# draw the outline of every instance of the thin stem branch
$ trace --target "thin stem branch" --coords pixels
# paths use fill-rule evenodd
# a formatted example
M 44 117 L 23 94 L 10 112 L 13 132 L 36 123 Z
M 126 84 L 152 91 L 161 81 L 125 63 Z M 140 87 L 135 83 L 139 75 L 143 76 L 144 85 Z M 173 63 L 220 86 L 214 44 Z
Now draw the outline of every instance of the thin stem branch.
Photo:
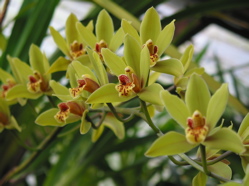
M 122 122 L 127 122 L 131 120 L 132 118 L 133 120 L 134 115 L 132 112 L 131 115 L 128 117 L 124 119 L 120 117 L 115 108 L 111 103 L 107 103 L 107 105 L 111 111 L 118 120 Z
M 143 100 L 140 99 L 141 105 L 142 110 L 146 118 L 146 120 L 148 124 L 154 131 L 158 136 L 162 136 L 163 134 L 159 128 L 155 126 L 155 125 L 152 120 L 149 114 L 146 104 Z
M 14 137 L 19 145 L 20 145 L 26 149 L 33 151 L 35 151 L 39 149 L 36 147 L 30 147 L 27 145 L 25 143 L 21 138 L 16 132 L 16 131 L 11 130 L 10 133 L 11 131 L 11 133 Z
M 178 154 L 179 156 L 187 162 L 198 170 L 202 172 L 204 172 L 203 167 L 198 164 L 193 160 L 186 155 L 184 154 Z
M 2 12 L 0 12 L 0 30 L 2 27 L 2 25 L 7 11 L 9 3 L 10 3 L 10 0 L 5 0 L 3 7 Z
M 224 153 L 218 157 L 212 160 L 208 161 L 207 160 L 207 165 L 212 165 L 224 159 L 230 155 L 234 153 L 232 151 L 228 151 Z
M 173 156 L 168 156 L 169 159 L 175 164 L 180 166 L 189 165 L 189 163 L 185 161 L 180 161 L 176 160 Z
M 207 175 L 211 174 L 210 173 L 207 168 L 206 153 L 206 147 L 204 145 L 200 144 L 201 157 L 203 169 L 205 174 Z
M 2 185 L 9 180 L 14 176 L 22 171 L 28 167 L 40 154 L 43 150 L 47 148 L 49 144 L 50 144 L 63 128 L 61 127 L 57 127 L 59 128 L 55 128 L 50 134 L 50 135 L 45 138 L 40 144 L 37 149 L 37 151 L 33 152 L 29 158 L 27 159 L 22 163 L 19 166 L 15 167 L 8 172 L 0 181 L 0 185 Z

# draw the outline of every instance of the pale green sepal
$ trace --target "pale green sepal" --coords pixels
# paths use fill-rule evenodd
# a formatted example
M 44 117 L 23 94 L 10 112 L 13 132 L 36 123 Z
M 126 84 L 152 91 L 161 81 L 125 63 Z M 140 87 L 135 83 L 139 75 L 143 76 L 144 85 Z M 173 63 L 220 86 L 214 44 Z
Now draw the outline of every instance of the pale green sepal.
M 185 77 L 189 77 L 190 76 L 194 73 L 201 75 L 205 72 L 205 69 L 202 67 L 200 67 L 196 68 L 198 67 L 190 69 L 184 74 Z
M 60 71 L 66 71 L 68 67 L 68 65 L 69 65 L 71 61 L 63 57 L 59 57 L 51 66 L 48 70 L 47 72 L 48 74 Z
M 52 95 L 57 97 L 58 98 L 62 101 L 70 101 L 74 99 L 74 98 L 71 97 L 73 96 L 67 95 L 53 94 Z M 77 98 L 78 98 L 78 97 L 77 96 Z
M 13 87 L 7 92 L 6 97 L 7 100 L 13 100 L 11 99 L 21 98 L 36 99 L 42 95 L 42 93 L 32 93 L 27 90 L 27 86 L 22 84 L 19 84 Z
M 105 119 L 102 125 L 103 125 L 111 129 L 118 138 L 119 139 L 123 139 L 125 135 L 125 131 L 124 124 L 116 119 L 115 117 L 107 115 L 105 118 Z
M 160 97 L 160 93 L 163 89 L 163 87 L 159 84 L 155 83 L 151 85 L 147 87 L 146 87 L 139 92 L 138 95 L 140 99 L 146 102 L 147 102 L 157 105 L 163 105 L 163 102 Z
M 109 14 L 108 14 L 106 10 L 102 10 L 99 14 L 97 19 L 96 26 L 96 32 L 97 40 L 99 41 L 103 40 L 108 44 L 109 44 L 113 35 L 114 31 L 113 23 L 112 19 Z
M 245 151 L 242 141 L 238 134 L 232 130 L 227 128 L 222 128 L 218 130 L 218 131 L 211 135 L 207 137 L 203 143 L 203 145 L 207 146 L 209 148 L 214 149 L 229 150 L 236 153 L 241 153 Z
M 100 125 L 100 127 L 98 129 L 94 130 L 93 131 L 91 140 L 93 141 L 91 142 L 96 142 L 99 138 L 103 132 L 105 127 L 103 126 L 105 125 Z
M 45 74 L 47 70 L 46 66 L 47 68 L 48 66 L 48 61 L 43 60 L 44 58 L 43 54 L 42 53 L 38 47 L 36 45 L 32 44 L 30 48 L 29 53 L 30 64 L 33 70 L 40 72 L 41 75 Z M 47 64 L 45 64 L 46 62 Z
M 75 59 L 85 66 L 90 67 L 88 68 L 92 68 L 92 65 L 90 60 L 89 55 L 85 54 L 86 55 L 82 55 Z
M 70 44 L 71 44 L 76 40 L 78 42 L 80 42 L 80 37 L 78 33 L 76 28 L 76 24 L 78 21 L 77 17 L 72 13 L 68 16 L 68 17 L 66 21 L 65 31 L 66 35 L 66 38 L 68 46 L 70 46 Z
M 182 63 L 184 67 L 184 71 L 185 71 L 187 70 L 192 59 L 192 58 L 194 51 L 194 47 L 193 45 L 189 45 L 188 47 L 184 52 L 180 59 L 180 60 Z
M 142 48 L 141 47 L 137 41 L 131 36 L 130 35 L 126 35 L 124 41 L 124 57 L 126 62 L 128 66 L 132 67 L 132 68 L 135 72 L 135 73 L 139 78 L 140 76 L 140 53 Z
M 128 34 L 135 38 L 136 41 L 140 43 L 140 36 L 139 36 L 137 31 L 128 21 L 123 19 L 121 23 L 121 26 L 123 30 L 124 34 Z
M 147 10 L 143 19 L 141 23 L 140 29 L 140 33 L 141 43 L 144 44 L 150 39 L 154 42 L 155 42 L 161 30 L 161 24 L 159 16 L 156 10 L 152 7 Z
M 144 47 L 141 52 L 140 57 L 140 78 L 139 78 L 141 82 L 141 86 L 142 88 L 146 86 L 147 85 L 147 81 L 149 76 L 150 66 L 150 56 L 149 52 L 148 47 Z
M 90 75 L 91 79 L 92 79 L 96 82 L 98 82 L 98 81 L 95 75 L 91 69 L 86 66 L 82 65 L 81 63 L 77 61 L 73 61 L 71 64 L 76 73 L 79 78 L 81 78 L 83 74 L 84 75 Z
M 18 124 L 14 117 L 12 116 L 11 115 L 9 124 L 4 127 L 7 129 L 15 129 L 19 131 L 20 133 L 22 130 L 22 129 Z
M 95 46 L 97 42 L 97 40 L 94 34 L 86 27 L 79 22 L 76 23 L 76 27 L 77 29 L 79 34 L 85 42 L 85 44 L 86 42 L 88 46 L 89 45 L 92 49 L 96 47 Z
M 58 47 L 66 56 L 70 56 L 70 54 L 68 46 L 66 42 L 59 32 L 54 29 L 53 27 L 49 27 L 51 35 L 52 35 L 54 41 Z
M 69 91 L 68 88 L 60 84 L 60 83 L 53 80 L 50 80 L 49 84 L 50 86 L 53 90 L 55 94 L 64 95 L 69 95 Z
M 183 74 L 183 68 L 182 64 L 179 60 L 174 58 L 169 58 L 171 59 L 165 59 L 167 60 L 158 61 L 152 68 L 151 66 L 151 70 L 158 72 L 169 74 L 177 77 Z
M 249 136 L 249 113 L 248 113 L 243 120 L 239 128 L 238 133 L 241 137 L 243 141 L 245 139 Z
M 190 78 L 189 82 L 188 83 L 185 99 L 186 104 L 191 114 L 195 112 L 197 109 L 204 117 L 206 114 L 208 105 L 210 98 L 210 93 L 208 87 L 206 83 L 199 75 L 195 74 L 193 74 Z
M 135 96 L 124 97 L 120 97 L 118 92 L 115 88 L 116 84 L 111 83 L 109 84 L 104 85 L 92 93 L 88 98 L 86 102 L 87 103 L 105 103 L 118 102 L 122 102 L 127 101 L 136 96 L 134 95 Z
M 226 107 L 228 99 L 229 94 L 228 89 L 228 84 L 222 84 L 222 85 L 215 93 L 210 100 L 208 105 L 206 117 L 206 123 L 210 126 L 210 130 L 215 126 L 218 120 L 219 120 L 223 113 Z
M 42 126 L 63 126 L 67 123 L 58 123 L 54 117 L 57 113 L 58 111 L 59 113 L 59 109 L 55 108 L 51 108 L 53 109 L 50 109 L 42 113 L 36 118 L 35 123 Z
M 192 186 L 206 186 L 207 178 L 208 178 L 206 174 L 202 172 L 200 172 L 193 178 L 192 182 Z
M 186 128 L 187 126 L 187 118 L 190 117 L 190 114 L 188 109 L 183 101 L 178 97 L 174 95 L 171 95 L 168 91 L 164 90 L 166 91 L 161 91 L 161 98 L 166 108 L 166 109 L 173 119 L 177 121 L 183 128 Z
M 226 164 L 222 162 L 216 162 L 218 163 L 208 166 L 208 170 L 213 173 L 218 175 L 229 180 L 231 179 L 232 175 L 232 171 L 230 167 Z
M 124 35 L 124 33 L 122 29 L 123 28 L 119 28 L 116 32 L 112 38 L 108 47 L 110 50 L 114 52 L 119 48 L 123 41 L 125 33 Z
M 9 107 L 6 100 L 4 98 L 0 97 L 0 112 L 9 117 L 11 113 L 10 112 Z
M 162 73 L 156 72 L 151 72 L 149 76 L 149 80 L 148 85 L 150 85 L 156 82 L 159 77 L 161 74 Z
M 108 66 L 111 71 L 111 73 L 117 76 L 121 75 L 119 74 L 124 74 L 125 72 L 126 65 L 124 61 L 123 61 L 121 57 L 118 56 L 114 53 L 108 49 L 107 48 L 103 48 L 101 51 L 104 59 L 105 64 Z
M 160 56 L 164 53 L 166 49 L 170 44 L 173 38 L 175 29 L 175 25 L 174 24 L 175 20 L 172 21 L 172 22 L 165 26 L 163 30 L 162 30 L 158 36 L 156 41 L 155 44 L 157 47 L 158 45 L 158 56 Z
M 29 75 L 33 75 L 33 71 L 30 67 L 29 65 L 17 58 L 13 58 L 9 56 L 7 56 L 7 58 L 10 64 L 12 72 L 13 73 L 15 78 L 16 78 L 17 82 L 24 84 L 28 81 L 28 77 Z
M 151 157 L 155 157 L 169 155 L 173 155 L 181 153 L 184 153 L 190 150 L 195 147 L 196 147 L 196 145 L 190 144 L 187 141 L 185 136 L 179 133 L 172 131 L 171 131 L 160 137 L 155 141 L 147 151 L 145 154 L 145 156 Z
M 8 80 L 11 80 L 15 82 L 14 77 L 9 73 L 0 68 L 0 80 L 3 84 L 7 83 Z
M 91 123 L 89 122 L 85 119 L 86 117 L 87 112 L 88 114 L 88 110 L 85 110 L 83 113 L 81 120 L 80 131 L 81 134 L 85 134 L 89 131 L 91 127 Z

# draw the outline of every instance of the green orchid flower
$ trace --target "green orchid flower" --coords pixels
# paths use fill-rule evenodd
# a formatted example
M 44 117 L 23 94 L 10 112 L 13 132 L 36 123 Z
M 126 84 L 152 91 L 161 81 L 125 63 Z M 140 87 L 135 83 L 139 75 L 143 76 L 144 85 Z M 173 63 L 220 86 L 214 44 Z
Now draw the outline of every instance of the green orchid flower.
M 9 56 L 8 55 L 8 60 L 10 64 L 12 71 L 12 72 L 16 78 L 16 80 L 17 84 L 7 91 L 6 95 L 6 99 L 8 100 L 12 100 L 17 98 L 21 98 L 36 99 L 44 94 L 48 94 L 49 95 L 52 93 L 49 84 L 50 78 L 51 80 L 51 75 L 47 74 L 46 73 L 49 67 L 49 63 L 45 55 L 40 50 L 37 46 L 33 45 L 31 45 L 29 53 L 31 67 L 24 62 L 17 58 L 13 58 Z
M 241 162 L 242 162 L 242 166 L 245 172 L 246 170 L 246 169 L 249 163 L 249 114 L 247 114 L 243 120 L 239 128 L 238 133 L 238 134 L 241 138 L 243 142 L 244 146 L 246 149 L 246 151 L 240 154 Z
M 70 14 L 66 21 L 65 31 L 66 35 L 64 40 L 64 38 L 61 34 L 52 27 L 50 27 L 50 32 L 52 36 L 54 41 L 57 45 L 59 49 L 63 52 L 64 55 L 68 57 L 68 58 L 63 57 L 59 57 L 52 65 L 48 71 L 48 73 L 51 73 L 59 71 L 66 71 L 68 66 L 69 65 L 71 61 L 75 60 L 79 61 L 83 64 L 89 66 L 89 59 L 86 50 L 87 45 L 78 33 L 76 27 L 76 23 L 80 21 L 77 18 L 74 14 Z M 93 29 L 93 26 L 92 21 L 85 27 L 90 33 Z
M 118 29 L 115 33 L 112 19 L 106 10 L 101 10 L 97 18 L 97 21 L 95 27 L 96 32 L 94 36 L 93 32 L 79 22 L 75 24 L 78 31 L 78 33 L 88 46 L 93 50 L 98 53 L 99 56 L 102 61 L 103 59 L 101 52 L 101 48 L 108 48 L 112 51 L 114 52 L 119 48 L 122 43 L 124 35 L 122 29 Z
M 121 102 L 126 101 L 137 96 L 144 101 L 152 103 L 157 105 L 161 105 L 162 103 L 159 97 L 159 92 L 163 89 L 161 85 L 155 83 L 148 85 L 149 74 L 150 68 L 150 61 L 149 50 L 145 47 L 142 49 L 137 41 L 130 35 L 126 35 L 124 41 L 124 58 L 118 56 L 110 50 L 105 48 L 101 50 L 103 57 L 104 61 L 107 66 L 112 74 L 118 77 L 119 83 L 117 84 L 113 83 L 109 83 L 102 86 L 90 95 L 87 100 L 87 103 L 104 103 Z
M 0 132 L 1 132 L 5 129 L 15 129 L 19 131 L 20 132 L 21 132 L 21 128 L 20 127 L 13 116 L 11 116 L 11 115 L 7 101 L 0 97 Z
M 215 127 L 225 109 L 229 94 L 227 84 L 223 84 L 211 97 L 206 83 L 199 75 L 193 74 L 190 78 L 187 89 L 186 94 L 185 102 L 176 96 L 171 94 L 167 91 L 161 91 L 161 97 L 166 109 L 173 119 L 175 119 L 185 131 L 185 135 L 172 131 L 167 133 L 155 141 L 146 153 L 146 156 L 151 156 L 151 157 L 167 155 L 172 155 L 180 153 L 184 153 L 201 144 L 211 149 L 216 149 L 229 150 L 237 153 L 241 153 L 245 150 L 241 139 L 238 134 L 233 131 L 229 128 Z
M 152 7 L 153 8 L 148 9 L 145 14 L 140 26 L 139 35 L 138 33 L 135 29 L 128 21 L 124 20 L 122 20 L 121 26 L 125 34 L 128 34 L 134 37 L 140 45 L 141 46 L 145 47 L 146 45 L 149 50 L 150 56 L 150 65 L 151 67 L 155 66 L 162 55 L 170 44 L 173 38 L 175 28 L 174 24 L 174 20 L 169 24 L 167 25 L 162 29 L 160 18 L 156 10 Z

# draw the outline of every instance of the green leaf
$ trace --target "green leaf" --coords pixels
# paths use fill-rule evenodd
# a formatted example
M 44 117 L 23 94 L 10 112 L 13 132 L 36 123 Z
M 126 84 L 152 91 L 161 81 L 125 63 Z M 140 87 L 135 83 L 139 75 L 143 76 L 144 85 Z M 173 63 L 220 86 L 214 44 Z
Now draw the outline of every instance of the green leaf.
M 110 43 L 114 33 L 114 30 L 112 18 L 110 16 L 107 12 L 106 10 L 102 10 L 99 14 L 97 19 L 96 26 L 96 32 L 97 40 L 99 41 L 103 40 L 108 44 Z
M 66 71 L 68 67 L 68 65 L 69 65 L 71 61 L 65 58 L 60 56 L 51 66 L 48 70 L 47 72 L 48 74 L 60 71 Z
M 78 33 L 76 28 L 76 24 L 78 21 L 77 17 L 73 14 L 71 13 L 68 17 L 66 22 L 66 26 L 65 30 L 66 34 L 66 41 L 68 46 L 70 46 L 70 44 L 71 44 L 75 41 L 80 42 L 80 38 L 79 33 Z
M 225 110 L 228 99 L 229 94 L 228 89 L 228 85 L 226 84 L 222 84 L 222 85 L 215 93 L 210 100 L 208 106 L 206 117 L 206 122 L 210 127 L 210 129 L 214 128 L 217 122 L 220 118 L 224 111 Z
M 115 52 L 120 46 L 122 43 L 124 39 L 124 33 L 122 29 L 123 28 L 119 28 L 116 32 L 112 38 L 108 47 L 111 51 Z
M 125 97 L 120 97 L 117 90 L 115 88 L 116 85 L 111 83 L 109 84 L 104 85 L 92 93 L 88 98 L 86 102 L 87 103 L 105 103 L 118 102 L 122 102 L 127 101 L 135 96 Z
M 188 68 L 189 66 L 193 56 L 194 51 L 194 47 L 193 45 L 189 45 L 188 47 L 184 52 L 180 59 L 180 60 L 182 63 L 184 67 L 184 73 Z
M 209 148 L 214 149 L 228 150 L 232 151 L 236 153 L 242 153 L 245 149 L 243 145 L 242 141 L 238 134 L 232 130 L 228 128 L 221 128 L 221 129 L 211 135 L 207 137 L 203 143 L 203 144 Z
M 193 178 L 192 182 L 192 186 L 206 186 L 207 178 L 208 178 L 206 174 L 202 172 L 200 172 Z
M 135 40 L 140 43 L 140 36 L 139 36 L 137 31 L 128 21 L 123 19 L 121 23 L 121 26 L 123 30 L 124 34 L 128 34 L 132 36 L 132 37 L 136 39 Z
M 77 29 L 79 34 L 84 41 L 88 45 L 93 49 L 94 49 L 97 42 L 97 39 L 95 35 L 86 27 L 79 22 L 76 23 L 76 27 Z
M 141 82 L 141 86 L 142 88 L 146 86 L 147 85 L 147 81 L 149 76 L 150 66 L 150 56 L 149 51 L 147 47 L 144 47 L 141 52 L 140 57 L 140 78 L 139 78 Z
M 117 76 L 121 75 L 119 74 L 124 74 L 125 72 L 126 65 L 124 61 L 123 61 L 121 57 L 118 56 L 114 53 L 108 49 L 107 48 L 103 48 L 101 51 L 104 59 L 104 61 L 111 71 L 111 73 Z
M 206 114 L 208 105 L 210 98 L 210 93 L 208 87 L 206 83 L 199 75 L 195 74 L 193 74 L 190 78 L 187 88 L 185 100 L 186 102 L 186 104 L 191 114 L 195 112 L 197 109 L 204 117 Z
M 163 30 L 162 30 L 158 36 L 156 41 L 155 44 L 157 47 L 158 45 L 158 56 L 160 56 L 164 53 L 166 49 L 170 44 L 173 38 L 175 29 L 175 25 L 174 24 L 175 20 L 172 21 L 172 22 L 165 26 Z
M 161 91 L 161 98 L 166 108 L 166 109 L 173 119 L 177 121 L 183 128 L 186 128 L 187 126 L 186 121 L 187 123 L 187 118 L 191 116 L 190 115 L 189 111 L 187 107 L 182 100 L 178 97 L 174 95 L 171 95 L 168 91 L 164 90 L 166 91 Z
M 64 39 L 59 32 L 54 29 L 53 27 L 49 27 L 51 35 L 52 35 L 54 41 L 59 49 L 67 56 L 71 56 L 69 51 L 69 47 Z
M 141 90 L 142 91 L 138 93 L 139 98 L 143 100 L 144 101 L 157 105 L 163 105 L 163 102 L 160 97 L 160 93 L 163 89 L 163 87 L 159 84 L 155 83 L 151 85 Z
M 179 60 L 174 58 L 169 58 L 171 59 L 165 59 L 167 60 L 158 61 L 152 68 L 151 66 L 151 70 L 155 70 L 153 71 L 169 74 L 177 77 L 183 75 L 183 68 L 182 64 Z
M 218 162 L 218 163 L 208 166 L 208 169 L 209 171 L 214 173 L 220 176 L 230 180 L 232 176 L 232 171 L 230 167 L 226 164 L 222 162 Z
M 160 137 L 155 141 L 147 151 L 145 154 L 146 156 L 151 157 L 155 157 L 169 155 L 173 155 L 181 153 L 184 153 L 190 150 L 196 146 L 188 143 L 185 136 L 179 133 L 172 131 L 171 131 Z
M 241 135 L 242 140 L 246 139 L 249 135 L 249 113 L 248 113 L 243 120 L 239 128 L 238 133 L 240 137 Z
M 41 95 L 42 97 L 42 93 L 32 93 L 27 90 L 27 86 L 22 84 L 17 84 L 8 91 L 6 97 L 7 100 L 13 100 L 11 99 L 21 98 L 36 99 L 40 97 Z
M 140 57 L 141 47 L 137 41 L 131 36 L 130 35 L 126 35 L 124 41 L 124 57 L 126 62 L 128 66 L 132 67 L 132 68 L 137 76 L 140 77 Z
M 59 109 L 55 108 L 51 108 L 53 109 L 50 109 L 42 113 L 36 118 L 35 123 L 42 126 L 63 126 L 67 123 L 58 123 L 54 117 L 57 113 L 58 111 L 59 113 Z
M 141 43 L 144 44 L 150 39 L 154 42 L 156 42 L 158 36 L 161 30 L 161 24 L 159 16 L 156 10 L 152 7 L 147 10 L 143 19 L 140 26 L 140 33 Z
M 116 119 L 115 117 L 108 115 L 105 118 L 105 119 L 102 125 L 103 125 L 111 129 L 118 138 L 119 139 L 123 139 L 125 135 L 125 131 L 124 124 Z

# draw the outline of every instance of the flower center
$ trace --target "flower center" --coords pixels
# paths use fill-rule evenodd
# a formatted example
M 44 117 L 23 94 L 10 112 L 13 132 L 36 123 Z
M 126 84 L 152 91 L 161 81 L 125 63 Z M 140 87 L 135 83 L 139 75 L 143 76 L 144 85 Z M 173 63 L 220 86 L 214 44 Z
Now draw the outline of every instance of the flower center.
M 185 129 L 186 137 L 187 141 L 192 144 L 195 144 L 200 143 L 204 141 L 207 135 L 208 131 L 209 130 L 207 125 L 206 124 L 206 120 L 199 111 L 195 111 L 192 116 L 193 117 L 189 117 L 187 120 L 188 127 Z
M 16 83 L 14 83 L 16 82 L 11 79 L 8 79 L 7 82 L 7 84 L 3 84 L 2 87 L 3 90 L 1 95 L 0 96 L 0 97 L 5 98 L 8 91 L 10 89 L 14 86 L 15 86 Z
M 158 56 L 158 52 L 157 54 L 158 50 L 158 48 L 155 44 L 154 46 L 153 43 L 151 39 L 150 39 L 143 45 L 146 46 L 147 46 L 149 50 L 150 54 L 150 66 L 153 67 L 156 63 L 157 62 L 159 57 Z
M 85 51 L 83 47 L 83 44 L 76 41 L 74 41 L 70 46 L 70 53 L 72 57 L 72 59 L 75 59 L 79 57 L 80 56 L 85 54 Z
M 108 47 L 107 43 L 103 40 L 102 40 L 98 43 L 96 43 L 95 48 L 95 50 L 98 54 L 101 60 L 102 61 L 103 61 L 103 57 L 101 53 L 101 49 L 104 48 L 108 48 Z
M 48 83 L 44 81 L 44 80 L 40 73 L 35 71 L 34 74 L 35 75 L 30 75 L 29 78 L 29 83 L 27 85 L 28 91 L 32 93 L 46 92 L 48 89 Z
M 8 124 L 9 120 L 7 115 L 1 112 L 0 113 L 0 124 L 4 126 L 6 126 Z

